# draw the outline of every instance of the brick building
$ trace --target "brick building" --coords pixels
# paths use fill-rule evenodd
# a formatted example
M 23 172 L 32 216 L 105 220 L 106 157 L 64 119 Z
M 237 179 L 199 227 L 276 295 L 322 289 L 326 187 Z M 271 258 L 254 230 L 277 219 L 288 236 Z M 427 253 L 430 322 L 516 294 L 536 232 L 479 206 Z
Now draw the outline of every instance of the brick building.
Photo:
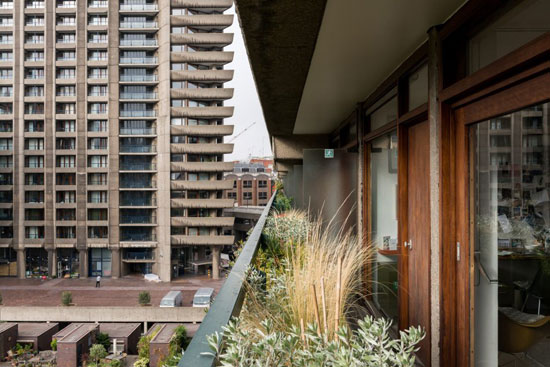
M 255 158 L 247 162 L 235 162 L 233 172 L 225 175 L 224 180 L 229 181 L 233 181 L 233 185 L 231 189 L 226 189 L 224 193 L 225 198 L 235 200 L 235 206 L 265 206 L 272 194 L 274 181 L 273 163 L 272 159 Z

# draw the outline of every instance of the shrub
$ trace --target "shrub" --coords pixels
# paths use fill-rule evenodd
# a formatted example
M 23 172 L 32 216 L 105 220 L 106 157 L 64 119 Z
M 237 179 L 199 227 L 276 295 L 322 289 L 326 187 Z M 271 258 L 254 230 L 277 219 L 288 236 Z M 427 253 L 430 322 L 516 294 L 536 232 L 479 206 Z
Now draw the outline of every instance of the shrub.
M 100 360 L 100 359 L 105 358 L 108 354 L 104 346 L 100 344 L 95 344 L 93 345 L 92 345 L 89 351 L 89 354 L 90 362 L 93 362 L 97 366 Z
M 328 341 L 324 335 L 318 336 L 316 325 L 309 325 L 302 335 L 300 329 L 294 325 L 288 332 L 277 331 L 270 320 L 265 320 L 262 324 L 262 330 L 257 329 L 249 331 L 240 327 L 238 319 L 230 322 L 224 329 L 223 334 L 216 333 L 208 338 L 209 345 L 219 358 L 220 364 L 224 366 L 270 366 L 277 360 L 277 365 L 286 366 L 324 366 L 328 367 L 345 366 L 353 367 L 366 366 L 395 367 L 412 367 L 415 363 L 415 352 L 418 351 L 417 344 L 426 336 L 420 328 L 411 328 L 401 332 L 399 339 L 392 339 L 389 335 L 391 321 L 384 319 L 375 319 L 369 315 L 364 320 L 359 320 L 357 330 L 352 331 L 346 326 L 340 327 L 336 338 Z M 222 334 L 224 338 L 223 349 L 220 348 Z
M 282 191 L 278 191 L 276 196 L 273 202 L 273 207 L 276 211 L 280 212 L 284 212 L 290 210 L 292 207 L 292 202 L 293 202 L 292 198 L 287 197 Z
M 147 335 L 141 337 L 138 343 L 138 354 L 140 358 L 149 360 L 149 355 L 150 343 L 151 337 Z
M 98 344 L 103 345 L 106 351 L 108 351 L 110 346 L 111 346 L 111 342 L 107 333 L 98 333 L 97 336 L 96 340 L 96 344 Z
M 61 296 L 61 301 L 64 306 L 70 306 L 72 303 L 72 293 L 68 291 L 64 291 Z
M 110 367 L 122 367 L 122 364 L 120 360 L 118 359 L 113 359 L 110 364 Z
M 134 363 L 133 367 L 149 367 L 149 358 L 145 358 L 139 357 Z
M 149 305 L 151 302 L 151 298 L 150 293 L 146 291 L 143 291 L 139 293 L 138 301 L 141 306 Z
M 57 351 L 57 339 L 54 338 L 54 340 L 53 338 L 50 344 L 51 348 L 53 351 Z

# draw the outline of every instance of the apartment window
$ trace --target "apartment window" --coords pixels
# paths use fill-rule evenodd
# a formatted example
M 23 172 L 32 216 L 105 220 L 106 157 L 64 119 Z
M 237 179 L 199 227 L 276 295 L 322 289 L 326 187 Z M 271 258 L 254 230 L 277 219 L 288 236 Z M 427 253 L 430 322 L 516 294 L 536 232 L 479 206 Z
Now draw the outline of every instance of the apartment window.
M 24 144 L 25 150 L 43 150 L 44 148 L 44 140 L 41 138 L 25 138 Z
M 88 96 L 107 96 L 108 94 L 108 86 L 104 85 L 92 85 L 94 86 L 90 86 L 88 92 Z
M 56 113 L 59 114 L 76 114 L 76 104 L 74 103 L 57 103 L 56 106 Z
M 76 8 L 76 0 L 58 0 L 57 3 L 57 8 Z
M 107 103 L 91 103 L 89 104 L 88 113 L 91 114 L 106 114 L 107 112 Z
M 76 96 L 76 86 L 72 85 L 65 85 L 61 86 L 57 86 L 56 91 L 56 95 L 59 96 L 69 97 L 70 96 Z
M 44 130 L 44 122 L 39 120 L 38 121 L 34 120 L 26 120 L 25 123 L 25 132 L 43 132 Z
M 88 203 L 107 203 L 108 201 L 108 195 L 107 191 L 89 191 L 88 194 Z
M 43 33 L 35 32 L 26 32 L 25 35 L 25 43 L 30 44 L 40 44 L 44 43 L 44 35 Z
M 56 185 L 76 185 L 75 173 L 57 173 L 56 176 Z
M 11 34 L 1 34 L 0 37 L 0 44 L 13 44 L 13 35 Z
M 88 176 L 88 184 L 91 185 L 107 185 L 107 174 L 105 173 L 89 173 Z
M 267 200 L 267 192 L 259 192 L 258 195 L 258 199 L 261 200 Z
M 42 103 L 25 103 L 24 106 L 24 113 L 27 114 L 44 114 L 44 104 Z
M 0 159 L 0 168 L 9 168 L 13 167 L 13 158 L 10 156 L 1 156 Z M 1 180 L 6 176 L 3 176 L 7 174 L 0 174 L 0 182 L 4 182 Z M 9 174 L 10 178 L 10 182 L 11 180 L 11 174 Z M 0 184 L 4 184 L 2 183 L 0 183 Z
M 93 156 L 88 156 L 88 167 L 95 168 L 106 168 L 108 164 L 108 157 L 104 155 L 91 155 Z
M 13 9 L 13 1 L 11 0 L 2 0 L 4 1 L 0 1 L 0 9 Z
M 43 97 L 44 95 L 44 86 L 25 86 L 25 96 L 32 97 Z
M 235 192 L 228 192 L 227 195 L 228 198 L 231 199 L 236 199 L 237 197 L 237 193 Z
M 56 141 L 56 149 L 59 150 L 74 150 L 76 147 L 76 143 L 75 138 L 57 138 Z
M 252 192 L 243 192 L 243 199 L 246 200 L 252 200 Z
M 88 228 L 88 238 L 95 238 L 99 239 L 104 238 L 108 238 L 108 227 L 102 226 L 91 226 L 89 227 Z
M 74 79 L 76 76 L 76 69 L 74 68 L 59 68 L 57 69 L 56 78 L 61 79 Z
M 88 131 L 93 132 L 103 132 L 107 131 L 108 121 L 106 120 L 92 120 L 88 121 Z
M 93 8 L 107 8 L 108 6 L 108 1 L 106 0 L 89 0 L 88 5 L 88 7 Z
M 99 209 L 93 208 L 95 209 L 88 209 L 88 220 L 93 220 L 98 221 L 96 220 L 104 221 L 108 220 L 108 210 L 106 209 Z
M 63 156 L 57 156 L 56 159 L 56 167 L 65 168 L 72 168 L 76 167 L 76 157 L 73 155 L 65 155 Z
M 74 16 L 60 16 L 58 17 L 57 18 L 57 25 L 60 26 L 76 26 L 76 17 Z
M 25 159 L 25 167 L 28 168 L 43 168 L 44 166 L 44 157 L 42 156 L 26 156 Z
M 88 60 L 91 61 L 107 61 L 108 59 L 108 53 L 107 51 L 93 50 L 88 53 Z
M 13 201 L 13 195 L 12 191 L 0 191 L 0 203 L 12 203 Z
M 25 173 L 25 185 L 44 185 L 44 177 L 43 173 Z
M 74 120 L 63 120 L 61 121 L 57 121 L 56 124 L 56 131 L 61 132 L 75 132 L 76 130 L 76 121 Z
M 101 32 L 89 32 L 88 35 L 88 42 L 91 43 L 107 43 L 108 41 L 108 37 L 107 33 Z
M 74 51 L 68 50 L 65 50 L 61 51 L 57 51 L 56 56 L 56 60 L 59 61 L 75 61 L 76 59 L 76 52 Z
M 68 226 L 60 226 L 56 227 L 56 238 L 65 239 L 72 239 L 76 238 L 76 228 L 72 226 L 66 227 Z
M 47 275 L 47 252 L 42 249 L 36 249 L 32 248 L 26 250 L 27 256 L 27 268 L 31 267 L 35 263 L 39 262 L 44 266 L 39 266 L 38 269 L 40 269 L 41 275 Z M 44 239 L 44 228 L 36 226 L 26 226 L 25 229 L 25 239 Z M 38 250 L 42 250 L 42 256 L 31 257 L 29 254 L 31 251 L 35 251 Z
M 44 61 L 44 51 L 34 50 L 30 50 L 25 52 L 25 61 L 34 62 L 39 62 Z
M 99 15 L 91 15 L 89 18 L 88 25 L 97 26 L 104 25 L 108 25 L 108 18 L 107 16 Z
M 259 180 L 258 183 L 258 187 L 261 188 L 266 188 L 267 186 L 267 181 L 265 180 Z
M 0 121 L 0 132 L 12 132 L 13 130 L 12 122 L 10 121 Z
M 1 104 L 0 105 L 0 115 L 5 115 L 12 114 L 13 112 L 12 108 L 12 104 L 10 103 L 3 103 Z
M 0 97 L 11 97 L 13 94 L 13 87 L 9 86 L 5 87 L 0 87 Z
M 45 7 L 44 2 L 44 0 L 26 0 L 25 4 L 25 8 L 43 8 Z
M 243 180 L 243 188 L 252 188 L 252 181 L 250 180 Z
M 56 194 L 56 203 L 76 203 L 76 191 L 57 191 Z
M 67 209 L 63 208 L 61 209 L 57 209 L 56 212 L 56 220 L 61 221 L 71 221 L 76 220 L 76 214 L 75 209 Z
M 76 34 L 74 33 L 62 33 L 58 32 L 56 42 L 59 43 L 75 43 L 76 41 Z
M 107 68 L 89 68 L 88 73 L 88 78 L 93 79 L 107 79 L 108 77 L 108 73 Z
M 33 15 L 27 15 L 25 18 L 25 26 L 44 26 L 44 18 L 43 16 Z
M 13 52 L 9 51 L 0 51 L 0 62 L 9 62 L 13 61 Z
M 90 138 L 88 141 L 88 149 L 93 150 L 104 150 L 108 148 L 108 146 L 107 142 L 108 142 L 107 138 Z
M 44 79 L 44 69 L 42 68 L 25 68 L 25 78 L 30 79 Z M 12 77 L 11 75 L 10 78 Z
M 42 191 L 25 191 L 25 203 L 43 203 L 44 201 L 44 192 Z

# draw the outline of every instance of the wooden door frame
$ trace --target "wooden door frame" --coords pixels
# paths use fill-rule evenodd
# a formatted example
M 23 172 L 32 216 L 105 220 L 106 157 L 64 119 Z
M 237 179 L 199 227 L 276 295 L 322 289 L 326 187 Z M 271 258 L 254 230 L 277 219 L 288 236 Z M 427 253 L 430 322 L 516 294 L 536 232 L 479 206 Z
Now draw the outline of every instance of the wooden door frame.
M 546 34 L 440 92 L 440 117 L 441 121 L 440 172 L 440 205 L 441 219 L 440 267 L 441 343 L 441 364 L 447 366 L 469 366 L 473 361 L 473 334 L 471 314 L 473 310 L 470 282 L 474 271 L 473 253 L 470 242 L 471 226 L 469 215 L 470 199 L 469 189 L 470 181 L 469 162 L 470 158 L 468 126 L 497 116 L 515 111 L 525 107 L 550 100 L 550 34 Z M 456 242 L 460 243 L 460 255 L 457 249 Z

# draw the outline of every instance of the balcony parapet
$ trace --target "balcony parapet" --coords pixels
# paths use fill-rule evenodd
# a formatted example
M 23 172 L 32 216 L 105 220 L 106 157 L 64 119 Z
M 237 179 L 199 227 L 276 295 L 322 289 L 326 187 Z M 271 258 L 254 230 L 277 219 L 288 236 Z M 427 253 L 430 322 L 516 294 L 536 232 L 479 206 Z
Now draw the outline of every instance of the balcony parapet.
M 234 144 L 217 144 L 219 143 L 205 144 L 198 143 L 196 144 L 181 144 L 171 143 L 171 153 L 182 153 L 205 154 L 228 154 L 233 152 L 233 148 Z
M 170 40 L 172 44 L 202 45 L 216 46 L 223 47 L 228 45 L 233 42 L 233 33 L 182 33 L 180 34 L 171 34 Z
M 218 100 L 225 100 L 233 98 L 234 92 L 234 88 L 210 88 L 192 89 L 188 88 L 186 89 L 171 89 L 171 98 L 186 99 Z
M 171 71 L 171 79 L 174 81 L 182 81 L 215 82 L 227 82 L 233 79 L 234 71 L 232 70 L 181 70 L 177 71 Z
M 230 51 L 201 51 L 197 52 L 171 52 L 171 62 L 187 62 L 191 63 L 214 64 L 218 64 L 223 65 L 232 62 L 234 56 L 234 52 Z
M 171 226 L 180 226 L 203 227 L 233 227 L 235 219 L 234 217 L 171 217 Z
M 174 171 L 199 172 L 230 172 L 233 170 L 234 164 L 233 162 L 171 162 L 171 170 Z
M 184 125 L 180 126 L 171 126 L 171 135 L 182 135 L 205 136 L 227 136 L 233 134 L 234 129 L 233 125 Z
M 234 107 L 218 106 L 212 106 L 208 107 L 171 107 L 171 117 L 180 117 L 203 118 L 228 118 L 233 116 Z
M 206 191 L 211 190 L 230 190 L 233 186 L 233 182 L 228 180 L 224 180 L 208 181 L 171 181 L 171 190 L 204 190 Z
M 232 208 L 234 205 L 234 199 L 171 199 L 171 208 L 188 208 L 209 209 Z
M 222 10 L 226 10 L 230 8 L 233 4 L 233 0 L 171 0 L 171 6 L 175 8 L 219 8 Z
M 222 245 L 232 245 L 234 242 L 234 236 L 194 236 L 176 235 L 172 235 L 171 238 L 171 245 L 197 245 L 201 246 Z
M 233 14 L 205 14 L 203 15 L 171 15 L 171 26 L 189 26 L 193 27 L 208 26 L 208 27 L 213 26 L 217 28 L 225 28 L 231 26 L 233 22 Z

